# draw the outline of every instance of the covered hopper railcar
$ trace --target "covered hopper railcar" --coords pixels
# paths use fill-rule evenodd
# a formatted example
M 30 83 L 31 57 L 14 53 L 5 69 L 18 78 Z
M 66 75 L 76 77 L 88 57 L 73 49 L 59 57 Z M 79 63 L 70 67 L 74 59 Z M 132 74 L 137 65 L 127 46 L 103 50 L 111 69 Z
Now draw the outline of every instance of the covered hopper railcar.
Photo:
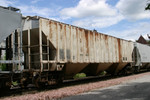
M 25 57 L 25 70 L 28 71 L 32 70 L 33 73 L 36 78 L 40 76 L 40 80 L 47 81 L 48 77 L 63 78 L 67 79 L 72 77 L 76 74 L 80 72 L 84 72 L 88 75 L 98 75 L 100 72 L 105 71 L 112 74 L 118 73 L 120 71 L 126 66 L 128 65 L 129 66 L 132 62 L 132 56 L 133 49 L 134 47 L 133 42 L 117 38 L 93 31 L 66 24 L 59 22 L 43 18 L 37 17 L 28 17 L 24 19 L 25 25 L 24 23 L 23 34 L 23 49 Z M 43 73 L 43 79 L 41 73 Z M 44 75 L 47 74 L 47 76 Z
M 137 69 L 138 72 L 140 69 L 149 69 L 150 67 L 150 52 L 149 54 L 150 50 L 150 46 L 141 44 L 139 43 L 134 43 L 133 59 L 134 63 L 133 62 L 134 65 Z

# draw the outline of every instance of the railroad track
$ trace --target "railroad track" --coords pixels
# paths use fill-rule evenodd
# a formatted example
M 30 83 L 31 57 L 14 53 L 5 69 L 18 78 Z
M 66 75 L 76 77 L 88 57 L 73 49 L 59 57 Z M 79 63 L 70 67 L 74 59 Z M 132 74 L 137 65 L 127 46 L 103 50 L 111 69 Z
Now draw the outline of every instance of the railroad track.
M 33 85 L 29 85 L 27 88 L 23 89 L 19 88 L 21 87 L 16 87 L 9 90 L 10 91 L 6 90 L 0 90 L 0 100 L 2 97 L 2 99 L 6 97 L 11 97 L 23 95 L 28 94 L 34 94 L 39 92 L 50 91 L 48 90 L 53 90 L 65 87 L 73 86 L 83 84 L 92 83 L 101 81 L 108 80 L 116 78 L 125 77 L 125 76 L 116 76 L 106 75 L 104 76 L 92 76 L 84 78 L 77 79 L 73 80 L 64 80 L 62 84 L 60 85 L 56 85 L 46 86 L 42 88 L 38 89 Z M 130 76 L 134 75 L 135 74 L 130 74 L 126 76 Z M 138 74 L 145 72 L 147 71 L 141 71 L 143 72 L 139 72 Z

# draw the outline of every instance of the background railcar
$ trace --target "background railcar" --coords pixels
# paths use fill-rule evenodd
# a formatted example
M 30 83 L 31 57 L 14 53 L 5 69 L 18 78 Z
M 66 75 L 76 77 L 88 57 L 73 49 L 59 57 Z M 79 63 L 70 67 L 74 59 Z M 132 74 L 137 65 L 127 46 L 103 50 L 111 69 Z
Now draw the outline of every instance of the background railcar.
M 143 69 L 149 69 L 150 67 L 150 52 L 149 54 L 150 50 L 150 46 L 141 44 L 139 43 L 134 43 L 134 54 L 133 58 L 134 62 L 134 66 L 138 68 L 138 70 Z
M 13 80 L 20 79 L 20 74 L 23 69 L 22 62 L 23 62 L 22 57 L 22 50 L 21 46 L 22 42 L 22 38 L 21 34 L 22 26 L 21 21 L 22 23 L 22 14 L 21 14 L 19 9 L 12 7 L 1 7 L 0 5 L 0 44 L 1 42 L 0 49 L 0 88 L 4 88 L 8 86 L 6 85 L 11 85 L 11 83 Z

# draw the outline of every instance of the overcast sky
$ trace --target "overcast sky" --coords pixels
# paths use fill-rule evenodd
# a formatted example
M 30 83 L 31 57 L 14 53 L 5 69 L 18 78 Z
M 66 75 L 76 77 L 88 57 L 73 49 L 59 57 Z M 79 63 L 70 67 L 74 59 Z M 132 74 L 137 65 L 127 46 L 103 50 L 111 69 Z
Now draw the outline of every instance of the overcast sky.
M 142 35 L 147 38 L 147 34 L 150 34 L 150 11 L 144 11 L 145 7 L 148 0 L 0 0 L 0 6 L 13 6 L 21 9 L 22 14 L 26 16 L 35 16 L 35 15 L 44 17 L 52 19 L 70 24 L 92 30 L 95 29 L 99 32 L 102 33 L 125 39 L 132 40 L 138 39 L 139 36 Z

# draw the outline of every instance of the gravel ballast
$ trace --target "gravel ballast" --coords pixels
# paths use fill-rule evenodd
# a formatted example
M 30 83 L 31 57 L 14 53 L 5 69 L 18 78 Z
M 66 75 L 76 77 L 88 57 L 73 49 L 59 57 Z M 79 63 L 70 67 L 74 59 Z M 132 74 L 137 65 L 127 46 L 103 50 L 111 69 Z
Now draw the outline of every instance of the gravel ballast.
M 12 97 L 8 97 L 2 99 L 4 100 L 50 100 L 59 99 L 69 96 L 76 95 L 81 93 L 90 91 L 94 89 L 103 88 L 116 85 L 126 82 L 131 81 L 129 80 L 134 80 L 141 77 L 146 75 L 150 75 L 150 72 L 145 72 L 147 73 L 143 73 L 135 75 L 123 77 L 112 79 L 107 80 L 103 81 L 96 82 L 85 84 L 78 85 L 65 87 L 54 90 L 44 91 L 45 92 L 40 92 L 33 94 L 27 94 L 19 96 Z

